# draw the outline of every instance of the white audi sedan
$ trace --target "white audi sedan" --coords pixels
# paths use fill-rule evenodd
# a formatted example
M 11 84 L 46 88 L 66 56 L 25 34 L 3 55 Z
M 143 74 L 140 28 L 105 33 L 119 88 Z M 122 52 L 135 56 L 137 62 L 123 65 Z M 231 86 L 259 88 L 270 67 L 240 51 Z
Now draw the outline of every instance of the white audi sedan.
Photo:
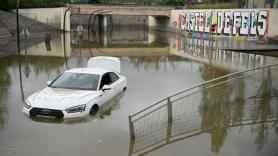
M 44 89 L 33 94 L 27 98 L 23 108 L 23 112 L 28 115 L 33 116 L 45 117 L 62 118 L 68 118 L 83 117 L 90 114 L 97 112 L 100 106 L 107 102 L 120 93 L 126 89 L 127 85 L 127 81 L 126 77 L 120 74 L 120 62 L 119 58 L 113 57 L 93 57 L 88 62 L 87 68 L 77 68 L 68 70 L 59 75 L 57 78 L 52 81 L 47 82 L 48 86 Z

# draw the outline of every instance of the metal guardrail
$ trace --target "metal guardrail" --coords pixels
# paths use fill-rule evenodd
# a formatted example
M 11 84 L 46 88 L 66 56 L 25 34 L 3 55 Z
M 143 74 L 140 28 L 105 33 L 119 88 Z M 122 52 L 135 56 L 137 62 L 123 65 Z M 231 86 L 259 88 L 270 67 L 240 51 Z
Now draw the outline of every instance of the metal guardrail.
M 245 72 L 257 70 L 257 69 L 268 68 L 272 66 L 277 66 L 278 64 L 277 62 L 277 64 L 273 64 L 265 66 L 255 68 L 246 70 L 233 73 L 217 78 L 202 83 L 194 86 L 185 90 L 170 96 L 150 106 L 130 116 L 131 118 L 155 106 L 162 102 L 171 98 L 180 94 L 201 86 L 214 82 L 227 78 L 232 77 L 230 76 L 235 76 Z
M 183 134 L 183 138 L 190 137 L 209 130 L 211 125 L 203 125 L 208 122 L 204 116 L 209 115 L 206 112 L 212 108 L 209 108 L 216 104 L 220 107 L 227 107 L 233 103 L 239 103 L 244 105 L 244 107 L 253 107 L 253 103 L 248 102 L 248 100 L 259 96 L 265 99 L 265 95 L 278 97 L 278 81 L 276 77 L 273 81 L 273 77 L 272 72 L 278 73 L 278 63 L 269 65 L 246 70 L 237 72 L 208 81 L 202 83 L 175 94 L 164 99 L 134 114 L 129 116 L 130 136 L 131 140 L 130 145 L 130 155 L 141 151 L 148 152 L 175 141 Z M 232 114 L 221 114 L 223 115 L 231 120 L 235 121 L 228 123 L 230 127 L 246 123 L 250 124 L 263 121 L 263 119 L 257 120 L 254 119 L 251 114 L 243 111 L 243 115 L 239 117 L 235 116 L 231 119 Z M 242 107 L 240 107 L 230 111 L 241 111 Z M 266 121 L 272 121 L 272 114 Z M 273 112 L 274 116 L 278 116 L 278 112 Z

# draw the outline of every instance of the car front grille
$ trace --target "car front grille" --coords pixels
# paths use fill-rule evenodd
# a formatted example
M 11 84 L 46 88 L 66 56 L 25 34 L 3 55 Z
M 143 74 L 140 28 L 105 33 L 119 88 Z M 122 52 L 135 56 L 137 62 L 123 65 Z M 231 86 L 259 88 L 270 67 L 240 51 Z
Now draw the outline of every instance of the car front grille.
M 63 118 L 64 116 L 63 112 L 60 110 L 49 109 L 41 108 L 32 108 L 30 111 L 30 115 L 33 116 L 41 115 L 42 116 L 46 116 L 58 118 Z

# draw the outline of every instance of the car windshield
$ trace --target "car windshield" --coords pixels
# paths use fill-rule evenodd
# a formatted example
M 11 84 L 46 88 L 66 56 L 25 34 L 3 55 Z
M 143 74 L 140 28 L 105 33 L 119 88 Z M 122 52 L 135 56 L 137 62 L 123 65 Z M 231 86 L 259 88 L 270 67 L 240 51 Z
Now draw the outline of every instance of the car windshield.
M 48 87 L 59 88 L 75 89 L 86 90 L 97 90 L 97 88 L 99 80 L 99 75 L 82 73 L 78 73 L 66 72 L 62 74 Z

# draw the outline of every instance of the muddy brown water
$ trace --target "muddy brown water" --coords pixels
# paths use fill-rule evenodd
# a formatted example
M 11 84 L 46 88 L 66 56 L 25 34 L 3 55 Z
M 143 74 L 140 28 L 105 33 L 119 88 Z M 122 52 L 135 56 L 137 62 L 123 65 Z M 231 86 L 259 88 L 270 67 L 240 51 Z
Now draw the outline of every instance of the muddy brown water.
M 88 40 L 86 34 L 81 37 L 75 37 L 74 33 L 65 35 L 65 43 L 62 36 L 51 39 L 50 43 L 44 42 L 21 49 L 20 55 L 14 54 L 0 58 L 0 156 L 65 155 L 71 156 L 82 155 L 114 156 L 135 155 L 139 153 L 130 153 L 130 136 L 128 115 L 133 114 L 147 107 L 168 96 L 205 81 L 237 71 L 278 62 L 278 58 L 251 54 L 213 50 L 199 46 L 199 41 L 192 40 L 192 46 L 184 45 L 185 40 L 176 35 L 159 32 L 149 32 L 144 29 L 115 29 L 106 34 L 96 34 Z M 85 67 L 89 58 L 102 55 L 120 57 L 122 74 L 126 76 L 128 81 L 128 87 L 125 93 L 113 102 L 106 105 L 97 115 L 79 119 L 69 120 L 59 120 L 35 118 L 30 118 L 21 112 L 24 101 L 29 95 L 46 87 L 46 82 L 53 79 L 60 73 L 70 68 Z M 227 156 L 246 155 L 277 156 L 278 134 L 277 128 L 278 107 L 277 97 L 272 97 L 271 101 L 254 102 L 254 107 L 248 107 L 247 111 L 254 121 L 263 121 L 249 124 L 240 124 L 236 126 L 227 126 L 226 120 L 221 120 L 225 115 L 242 111 L 243 107 L 227 109 L 229 111 L 222 114 L 218 111 L 209 111 L 205 114 L 200 122 L 204 125 L 220 125 L 190 137 L 181 139 L 144 154 L 157 156 L 182 155 L 223 155 Z M 238 118 L 239 123 L 243 123 L 239 113 L 233 116 Z M 273 72 L 273 81 L 277 81 L 277 73 Z M 225 107 L 229 105 L 222 103 Z M 263 120 L 265 116 L 268 120 Z

